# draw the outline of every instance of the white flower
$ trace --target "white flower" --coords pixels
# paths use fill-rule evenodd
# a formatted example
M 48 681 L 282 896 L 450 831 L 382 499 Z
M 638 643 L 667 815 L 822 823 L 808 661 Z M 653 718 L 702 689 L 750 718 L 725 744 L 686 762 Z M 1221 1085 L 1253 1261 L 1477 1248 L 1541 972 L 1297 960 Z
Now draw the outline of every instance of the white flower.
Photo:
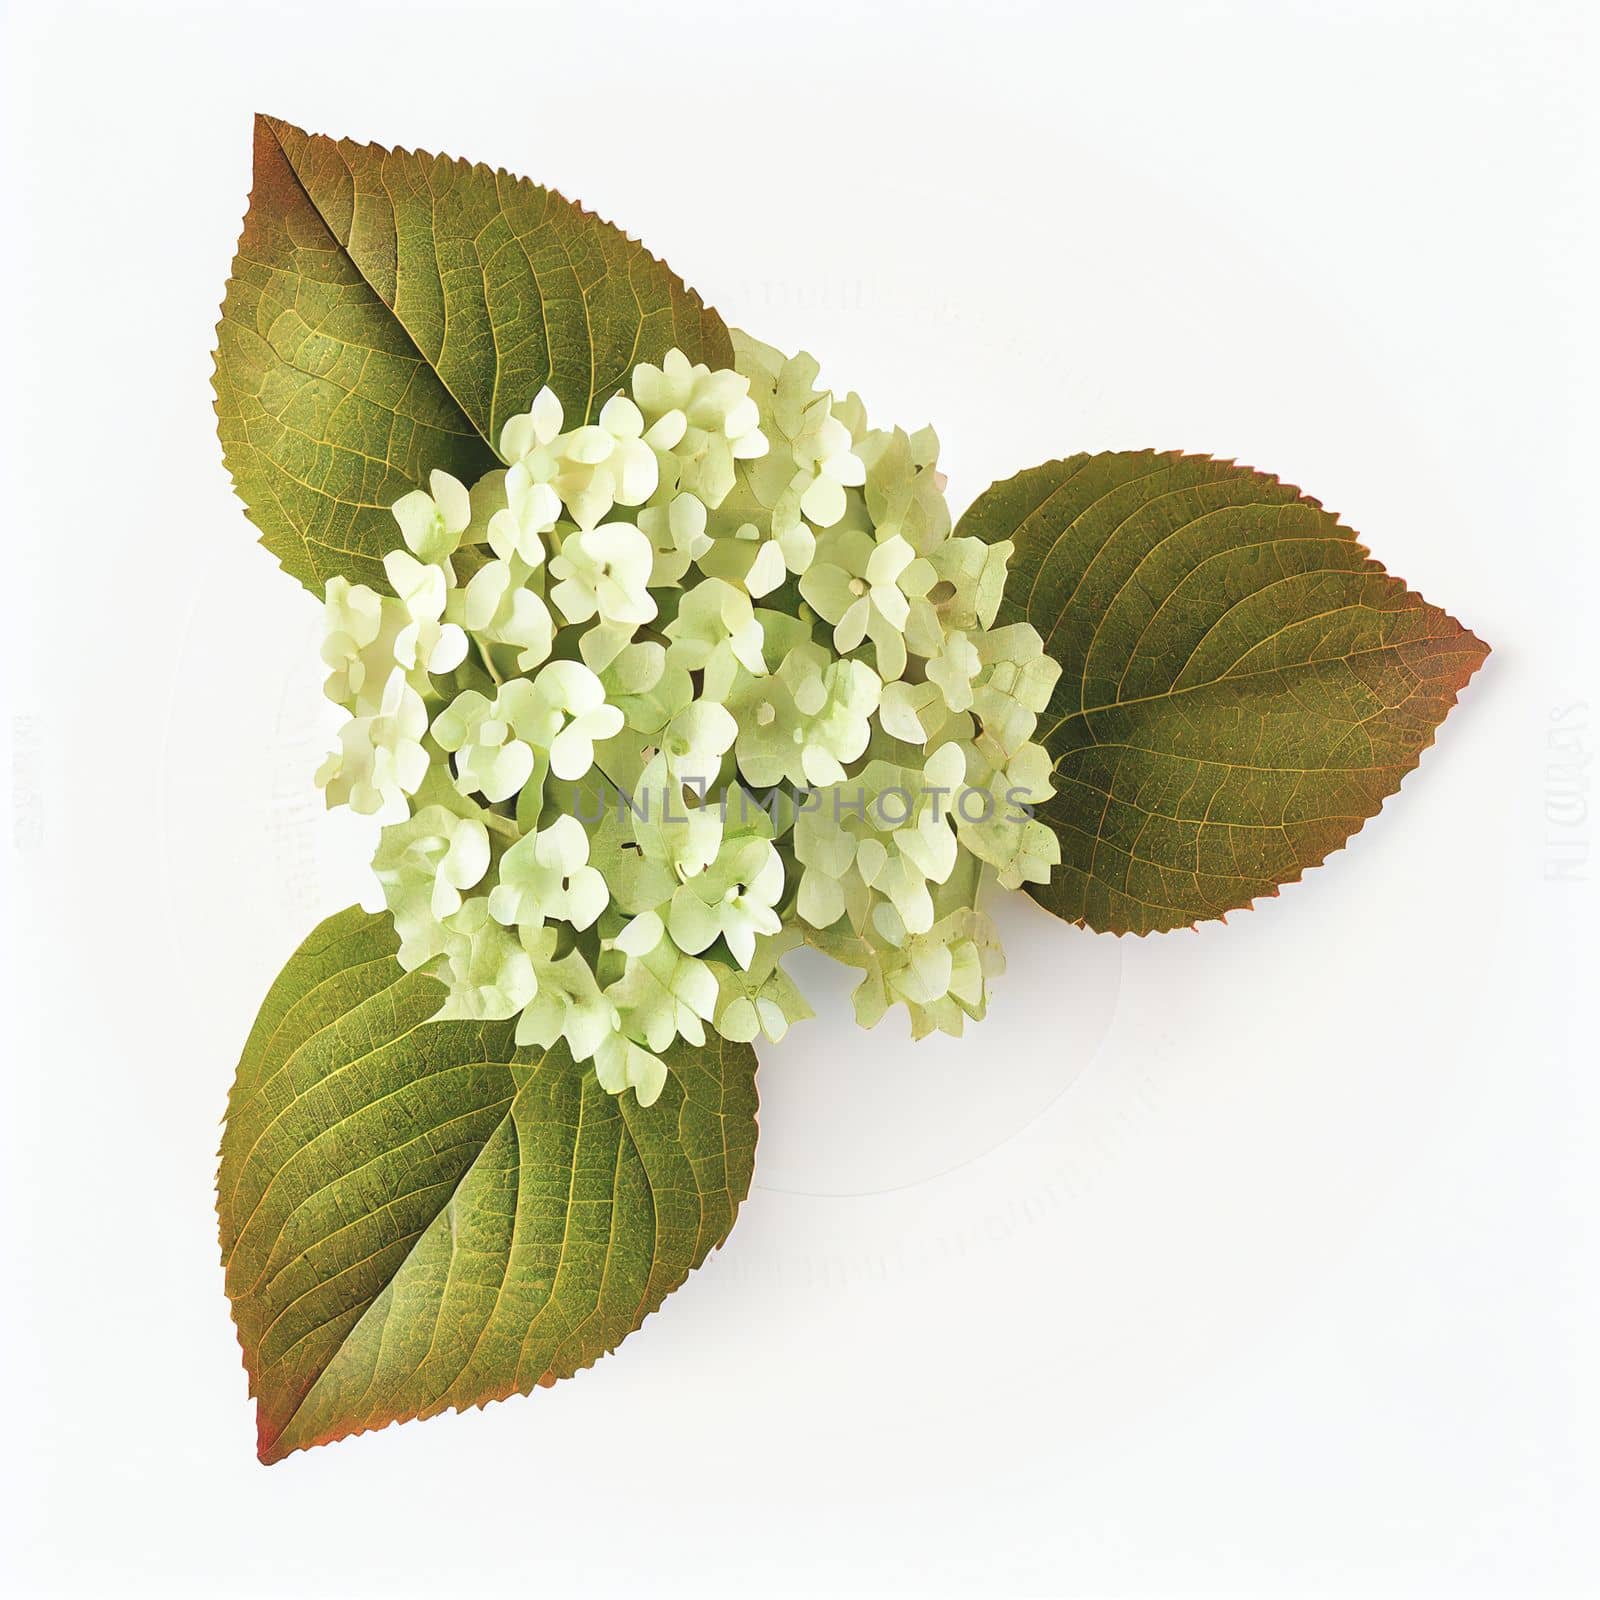
M 463 907 L 463 892 L 479 883 L 490 866 L 490 848 L 486 826 L 474 817 L 461 817 L 437 804 L 424 807 L 405 822 L 384 828 L 373 866 L 401 941 L 398 959 L 406 970 L 414 970 L 448 949 L 448 934 L 443 923 Z
M 683 596 L 676 616 L 664 631 L 671 642 L 668 659 L 687 670 L 704 672 L 704 696 L 720 702 L 726 699 L 741 668 L 752 675 L 764 675 L 767 669 L 762 655 L 764 635 L 762 623 L 755 618 L 749 594 L 721 579 L 707 578 Z
M 527 465 L 519 461 L 508 470 L 505 481 L 506 506 L 491 516 L 488 526 L 488 540 L 496 556 L 503 561 L 515 556 L 530 570 L 543 562 L 545 552 L 542 536 L 553 530 L 560 515 L 561 503 L 556 491 L 547 483 L 535 481 Z
M 601 1086 L 616 1094 L 633 1085 L 641 1105 L 652 1104 L 666 1082 L 666 1069 L 656 1052 L 667 1050 L 679 1036 L 698 1047 L 705 1043 L 704 1023 L 714 1017 L 718 995 L 717 979 L 706 963 L 681 953 L 665 934 L 660 918 L 650 913 L 634 918 L 611 945 L 625 950 L 628 958 L 621 977 L 606 988 L 605 997 L 615 1008 L 614 1026 L 595 1051 L 595 1066 Z
M 707 507 L 718 507 L 736 483 L 736 462 L 761 458 L 768 452 L 768 442 L 760 427 L 760 410 L 749 392 L 749 379 L 729 368 L 713 372 L 705 364 L 692 364 L 680 350 L 668 351 L 660 369 L 646 363 L 634 367 L 632 391 L 649 425 L 642 437 L 659 453 L 662 483 L 696 494 Z
M 905 669 L 906 651 L 902 632 L 910 615 L 910 597 L 924 595 L 936 580 L 932 563 L 917 557 L 911 545 L 897 534 L 877 544 L 864 532 L 849 530 L 823 536 L 815 559 L 799 582 L 802 595 L 824 619 L 834 624 L 834 647 L 843 654 L 857 649 L 869 633 L 876 647 L 881 676 L 889 680 L 897 679 Z
M 973 689 L 972 708 L 983 724 L 983 743 L 992 751 L 1008 756 L 1017 751 L 1035 730 L 1038 714 L 1046 710 L 1061 672 L 1059 664 L 1044 652 L 1042 639 L 1032 624 L 1020 623 L 986 631 L 976 643 L 984 668 Z
M 626 939 L 628 960 L 621 977 L 604 991 L 619 1012 L 619 1032 L 653 1051 L 664 1051 L 680 1036 L 698 1047 L 706 1042 L 703 1023 L 713 1018 L 719 990 L 715 976 L 707 964 L 681 952 L 665 934 L 661 919 L 652 912 L 633 919 L 613 946 L 620 948 Z
M 710 868 L 679 886 L 672 896 L 667 923 L 673 942 L 688 955 L 699 955 L 721 936 L 740 968 L 748 969 L 754 957 L 757 935 L 776 935 L 782 927 L 775 908 L 784 888 L 783 862 L 769 840 L 761 839 L 730 840 Z
M 882 730 L 892 737 L 913 745 L 924 745 L 940 731 L 948 717 L 944 693 L 935 681 L 912 684 L 899 680 L 884 685 L 877 715 Z
M 687 356 L 676 348 L 666 353 L 660 368 L 644 362 L 634 367 L 631 383 L 634 397 L 648 418 L 659 419 L 674 410 L 683 414 L 686 426 L 712 431 L 743 446 L 738 459 L 754 459 L 766 453 L 766 440 L 760 436 L 758 404 L 750 397 L 750 380 L 731 368 L 712 371 L 704 364 L 691 364 Z
M 802 930 L 792 923 L 784 934 L 758 939 L 755 957 L 747 970 L 718 965 L 714 969 L 719 991 L 714 1022 L 717 1032 L 725 1039 L 749 1043 L 762 1036 L 774 1042 L 782 1041 L 792 1023 L 815 1015 L 780 962 L 782 956 L 802 941 Z
M 576 949 L 554 960 L 555 929 L 521 930 L 520 942 L 530 957 L 538 989 L 523 1011 L 514 1036 L 518 1047 L 537 1046 L 547 1048 L 564 1038 L 575 1061 L 588 1060 L 620 1023 L 616 1007 L 601 993 L 591 968 Z
M 674 716 L 663 731 L 658 743 L 672 781 L 680 786 L 696 787 L 702 794 L 716 777 L 724 755 L 733 745 L 738 732 L 737 722 L 725 707 L 713 701 L 702 699 L 691 703 Z
M 572 517 L 583 530 L 595 527 L 616 505 L 633 507 L 645 504 L 656 490 L 660 474 L 654 450 L 643 439 L 643 416 L 630 398 L 617 394 L 603 406 L 597 421 L 560 437 L 553 446 L 557 461 L 553 485 Z
M 1011 546 L 953 534 L 933 431 L 871 430 L 860 398 L 821 390 L 812 357 L 786 357 L 735 332 L 736 370 L 713 370 L 678 351 L 636 366 L 594 419 L 569 418 L 549 387 L 499 429 L 499 464 L 469 489 L 441 471 L 393 506 L 405 543 L 383 557 L 391 595 L 337 578 L 326 585 L 322 649 L 329 695 L 352 713 L 318 778 L 331 805 L 343 801 L 385 822 L 374 863 L 405 966 L 446 983 L 445 1016 L 512 1020 L 519 1048 L 564 1046 L 613 1094 L 633 1087 L 644 1106 L 663 1094 L 676 1042 L 778 1037 L 809 1009 L 778 959 L 802 940 L 866 972 L 854 1000 L 864 1025 L 904 1002 L 916 1036 L 981 1016 L 998 955 L 991 926 L 973 907 L 980 882 L 1043 882 L 1061 852 L 1053 831 L 1027 810 L 1052 793 L 1049 755 L 1030 740 L 1059 673 L 1030 626 L 995 627 Z M 986 804 L 978 821 L 955 799 L 972 788 Z M 785 783 L 822 794 L 764 796 Z
M 561 432 L 564 419 L 561 401 L 547 385 L 537 394 L 529 411 L 512 417 L 502 427 L 499 455 L 509 464 L 527 461 L 549 447 Z
M 705 505 L 693 494 L 679 492 L 668 504 L 648 506 L 639 512 L 638 527 L 651 541 L 655 554 L 649 582 L 652 587 L 676 586 L 693 563 L 711 548 L 713 541 L 707 533 L 707 514 Z
M 849 429 L 835 417 L 826 414 L 794 440 L 795 459 L 800 468 L 811 477 L 801 496 L 800 509 L 807 519 L 820 528 L 830 528 L 843 517 L 847 506 L 845 488 L 866 484 L 865 465 L 852 450 L 853 441 Z
M 951 877 L 959 854 L 953 820 L 957 789 L 966 768 L 961 747 L 948 743 L 933 754 L 920 770 L 872 761 L 863 772 L 822 795 L 796 817 L 794 849 L 803 868 L 797 904 L 801 916 L 817 928 L 828 928 L 846 914 L 857 933 L 867 930 L 870 909 L 876 931 L 898 944 L 909 933 L 926 933 L 934 922 L 935 906 L 928 884 L 943 884 Z
M 340 749 L 329 756 L 316 775 L 316 783 L 325 790 L 328 805 L 347 804 L 356 812 L 371 815 L 404 805 L 405 797 L 418 791 L 427 772 L 428 757 L 420 741 L 427 729 L 427 712 L 420 695 L 407 681 L 404 671 L 396 666 L 386 683 L 378 710 L 374 715 L 353 717 L 340 730 Z
M 644 419 L 637 406 L 626 395 L 616 395 L 603 406 L 596 422 L 562 434 L 563 412 L 558 398 L 547 387 L 538 394 L 530 411 L 507 421 L 502 430 L 500 455 L 514 467 L 521 463 L 533 482 L 550 485 L 581 529 L 595 527 L 615 505 L 642 506 L 656 490 L 659 476 L 656 454 L 644 437 Z
M 382 624 L 382 599 L 376 592 L 363 584 L 353 585 L 342 576 L 327 580 L 325 591 L 323 661 L 331 667 L 336 667 L 355 657 L 377 639 Z
M 395 663 L 395 642 L 405 620 L 402 608 L 386 600 L 364 584 L 353 585 L 341 576 L 327 580 L 324 608 L 324 636 L 321 648 L 322 661 L 331 669 L 324 688 L 329 699 L 358 715 L 374 715 Z
M 806 523 L 797 519 L 783 530 L 764 535 L 754 521 L 742 523 L 731 536 L 709 540 L 698 558 L 702 572 L 740 584 L 753 598 L 762 598 L 779 588 L 790 574 L 802 574 L 809 568 L 816 551 L 816 537 Z
M 992 741 L 985 735 L 976 742 L 961 745 L 966 757 L 966 785 L 972 793 L 986 795 L 985 803 L 976 810 L 970 800 L 957 808 L 955 820 L 961 843 L 974 855 L 992 865 L 1002 888 L 1017 888 L 1028 882 L 1046 883 L 1060 859 L 1060 842 L 1051 828 L 1031 815 L 1032 808 L 1053 795 L 1051 758 L 1043 746 L 1026 742 L 1000 760 L 993 759 Z
M 568 622 L 584 622 L 597 615 L 606 624 L 639 625 L 656 617 L 657 608 L 647 589 L 655 556 L 650 541 L 637 527 L 622 523 L 609 523 L 602 526 L 567 534 L 549 569 L 558 580 L 550 596 Z
M 667 1078 L 667 1068 L 658 1057 L 617 1031 L 608 1035 L 597 1049 L 594 1058 L 597 1078 L 602 1088 L 613 1094 L 620 1094 L 630 1087 L 634 1087 L 640 1107 L 650 1107 L 659 1096 Z
M 790 649 L 776 673 L 743 686 L 733 706 L 739 729 L 735 747 L 740 771 L 754 786 L 765 787 L 783 782 L 811 786 L 831 785 L 843 781 L 846 765 L 863 755 L 871 735 L 869 719 L 878 707 L 882 681 L 864 662 L 833 658 L 818 644 L 800 644 Z
M 498 803 L 517 793 L 533 773 L 535 762 L 533 750 L 526 740 L 515 735 L 508 691 L 528 686 L 526 680 L 519 680 L 505 687 L 493 702 L 476 690 L 464 690 L 433 720 L 432 735 L 442 749 L 455 755 L 456 787 L 466 796 L 481 791 L 488 802 Z
M 489 895 L 489 912 L 499 923 L 537 930 L 549 919 L 563 920 L 579 931 L 592 925 L 607 905 L 609 897 L 605 879 L 589 862 L 589 841 L 582 825 L 571 815 L 561 815 L 547 827 L 524 836 L 508 850 L 499 862 L 499 882 Z
M 467 629 L 484 642 L 518 648 L 517 665 L 523 671 L 530 670 L 549 656 L 553 642 L 554 623 L 542 598 L 524 584 L 529 571 L 518 557 L 487 562 L 468 581 L 460 603 L 460 616 Z
M 583 777 L 594 764 L 594 747 L 621 732 L 625 722 L 621 709 L 606 702 L 604 685 L 596 674 L 580 662 L 561 660 L 548 663 L 531 682 L 521 679 L 502 688 L 499 699 L 511 706 L 511 715 L 519 731 L 538 748 L 548 753 L 552 773 L 565 782 Z
M 979 651 L 963 630 L 952 630 L 944 639 L 939 654 L 927 662 L 926 678 L 941 691 L 945 703 L 952 712 L 964 712 L 973 705 L 973 681 L 982 670 L 983 664 Z
M 547 771 L 568 782 L 583 777 L 594 764 L 594 745 L 618 734 L 624 725 L 622 710 L 605 702 L 604 686 L 592 671 L 579 662 L 563 660 L 548 663 L 534 679 L 516 678 L 500 686 L 492 702 L 477 690 L 463 690 L 434 721 L 432 733 L 441 748 L 455 754 L 456 786 L 463 795 L 481 791 L 492 804 L 529 790 L 522 798 L 537 815 Z
M 419 489 L 410 492 L 394 504 L 392 511 L 408 548 L 423 561 L 433 563 L 445 561 L 455 551 L 471 521 L 470 491 L 447 472 L 436 470 L 430 474 L 430 493 Z
M 629 825 L 637 850 L 636 865 L 626 862 L 628 883 L 617 885 L 617 901 L 626 911 L 648 912 L 669 898 L 674 886 L 702 872 L 716 859 L 724 839 L 720 808 L 714 804 L 686 805 L 681 789 L 674 793 L 665 756 L 659 753 L 646 764 L 634 790 L 628 810 Z
M 450 993 L 438 1017 L 500 1020 L 516 1016 L 535 996 L 538 985 L 532 961 L 518 939 L 489 916 L 487 898 L 479 897 L 467 901 L 448 928 L 448 946 L 444 958 Z
M 857 1019 L 864 1026 L 874 1026 L 891 1004 L 904 1003 L 911 1018 L 913 1038 L 921 1038 L 935 1029 L 960 1036 L 966 1018 L 981 1018 L 986 1010 L 988 977 L 1005 969 L 994 927 L 986 915 L 964 905 L 938 922 L 925 934 L 907 936 L 903 942 L 888 941 L 871 951 L 864 980 L 854 994 Z
M 469 644 L 464 631 L 454 623 L 441 623 L 447 600 L 447 578 L 441 567 L 419 561 L 403 550 L 392 550 L 383 559 L 386 574 L 409 619 L 396 637 L 394 652 L 397 662 L 409 672 L 446 673 L 454 670 L 465 658 Z

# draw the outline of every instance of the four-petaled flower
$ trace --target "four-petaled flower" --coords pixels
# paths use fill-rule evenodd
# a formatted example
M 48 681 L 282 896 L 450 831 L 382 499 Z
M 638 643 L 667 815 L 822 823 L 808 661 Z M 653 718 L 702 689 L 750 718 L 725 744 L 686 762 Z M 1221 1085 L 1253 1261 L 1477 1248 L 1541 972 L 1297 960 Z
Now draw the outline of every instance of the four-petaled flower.
M 517 680 L 492 701 L 477 690 L 463 690 L 433 721 L 431 732 L 439 747 L 455 756 L 456 788 L 465 795 L 481 792 L 489 803 L 499 803 L 516 794 L 532 775 L 536 759 L 531 745 L 517 734 L 513 709 L 520 697 L 510 693 L 520 685 L 532 689 L 524 680 Z
M 657 615 L 657 606 L 648 589 L 655 553 L 648 538 L 635 526 L 623 523 L 611 523 L 569 533 L 550 564 L 551 574 L 559 580 L 551 589 L 551 598 L 569 623 L 583 623 L 598 615 L 602 623 L 629 627 L 647 623 Z
M 664 629 L 670 643 L 669 659 L 687 670 L 702 672 L 706 698 L 725 702 L 740 672 L 757 676 L 767 673 L 767 666 L 763 656 L 764 631 L 762 623 L 755 616 L 749 594 L 722 579 L 708 577 L 682 597 L 675 617 Z
M 525 835 L 508 849 L 499 862 L 499 881 L 489 894 L 489 914 L 504 925 L 537 930 L 549 919 L 563 920 L 579 931 L 593 925 L 607 905 L 609 896 L 605 880 L 597 869 L 588 864 L 589 840 L 581 824 L 572 815 L 562 815 L 545 827 Z
M 674 943 L 687 954 L 700 955 L 721 936 L 739 968 L 747 969 L 753 960 L 757 935 L 777 935 L 782 925 L 775 909 L 784 888 L 784 871 L 781 858 L 769 839 L 729 839 L 712 864 L 674 890 L 667 919 L 668 930 Z
M 880 676 L 892 682 L 904 673 L 907 658 L 903 632 L 910 616 L 912 599 L 926 595 L 936 582 L 936 570 L 897 534 L 879 543 L 858 530 L 843 530 L 823 536 L 815 558 L 799 581 L 801 594 L 825 620 L 834 624 L 834 645 L 843 655 L 855 650 L 869 634 L 876 648 Z

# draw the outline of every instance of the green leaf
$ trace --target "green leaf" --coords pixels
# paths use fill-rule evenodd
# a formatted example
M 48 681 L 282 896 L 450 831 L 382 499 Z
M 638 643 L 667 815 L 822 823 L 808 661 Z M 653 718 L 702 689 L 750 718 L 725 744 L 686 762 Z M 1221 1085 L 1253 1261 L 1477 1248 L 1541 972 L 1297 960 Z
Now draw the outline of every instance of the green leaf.
M 755 1057 L 748 1047 L 713 1039 L 699 1052 L 680 1045 L 667 1054 L 669 1082 L 652 1108 L 607 1093 L 563 1051 L 515 1051 L 511 1024 L 431 1020 L 445 993 L 436 980 L 400 969 L 389 919 L 352 908 L 323 922 L 290 961 L 270 991 L 245 1048 L 229 1103 L 219 1174 L 219 1218 L 227 1285 L 258 1409 L 259 1454 L 263 1461 L 389 1423 L 482 1404 L 573 1374 L 615 1347 L 726 1238 L 751 1180 L 756 1132 Z
M 963 517 L 957 534 L 1016 542 L 1000 621 L 1031 620 L 1064 671 L 1037 735 L 1053 757 L 1056 794 L 1038 813 L 1058 833 L 1063 859 L 1048 885 L 1029 889 L 1053 913 L 1101 931 L 1145 933 L 1192 925 L 1270 896 L 1345 843 L 1399 786 L 1488 650 L 1471 632 L 1390 576 L 1320 503 L 1263 473 L 1205 457 L 1147 451 L 1082 455 L 1042 465 L 990 488 Z
M 658 361 L 673 345 L 714 366 L 732 364 L 731 342 L 722 320 L 637 242 L 554 192 L 482 165 L 312 136 L 274 118 L 256 118 L 254 186 L 219 325 L 214 382 L 225 461 L 266 545 L 290 573 L 318 593 L 333 574 L 371 583 L 381 578 L 380 557 L 400 541 L 388 507 L 438 467 L 468 481 L 494 466 L 499 429 L 548 383 L 561 398 L 570 427 L 593 417 L 638 361 Z

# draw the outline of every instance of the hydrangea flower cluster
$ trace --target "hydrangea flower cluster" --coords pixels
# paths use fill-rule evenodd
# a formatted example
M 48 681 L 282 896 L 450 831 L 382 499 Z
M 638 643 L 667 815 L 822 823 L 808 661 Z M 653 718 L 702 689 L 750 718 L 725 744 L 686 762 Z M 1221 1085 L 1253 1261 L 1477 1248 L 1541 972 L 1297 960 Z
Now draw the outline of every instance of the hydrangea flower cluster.
M 317 779 L 328 799 L 384 822 L 373 865 L 408 970 L 426 969 L 448 987 L 443 1016 L 516 1020 L 519 1046 L 566 1045 L 615 1094 L 631 1086 L 645 1105 L 660 1093 L 673 1040 L 777 1038 L 809 1011 L 781 959 L 803 941 L 863 970 L 855 1008 L 866 1026 L 903 1003 L 917 1037 L 981 1016 L 1002 954 L 977 896 L 988 877 L 1007 887 L 1046 881 L 1059 846 L 1031 808 L 1051 794 L 1049 758 L 1032 736 L 1059 674 L 1031 625 L 994 626 L 1012 546 L 953 536 L 933 432 L 869 429 L 861 401 L 817 388 L 818 365 L 735 334 L 736 367 L 714 372 L 673 350 L 573 428 L 548 388 L 501 430 L 500 467 L 469 487 L 441 471 L 392 507 L 402 541 L 382 562 L 390 593 L 332 578 L 325 596 L 327 694 L 350 714 Z

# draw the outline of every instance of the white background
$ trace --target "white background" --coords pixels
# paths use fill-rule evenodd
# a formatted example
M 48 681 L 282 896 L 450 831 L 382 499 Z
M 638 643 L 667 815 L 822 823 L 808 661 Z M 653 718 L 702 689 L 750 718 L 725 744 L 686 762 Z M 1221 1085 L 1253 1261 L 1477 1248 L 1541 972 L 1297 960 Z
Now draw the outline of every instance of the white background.
M 3 1563 L 15 1593 L 257 1595 L 694 1594 L 1551 1595 L 1597 1588 L 1595 832 L 1550 737 L 1600 751 L 1595 629 L 1595 26 L 1577 5 L 806 6 L 346 6 L 94 7 L 36 2 L 6 7 L 4 635 L 10 789 L 4 1318 Z M 213 326 L 249 183 L 250 113 L 262 108 L 315 130 L 481 158 L 562 188 L 639 234 L 738 325 L 813 351 L 884 420 L 938 424 L 958 510 L 993 478 L 1072 449 L 1153 445 L 1239 456 L 1302 485 L 1342 513 L 1387 564 L 1490 640 L 1496 651 L 1401 794 L 1328 867 L 1228 925 L 1118 946 L 1015 902 L 1000 908 L 1012 962 L 988 1021 L 961 1042 L 910 1048 L 898 1019 L 856 1032 L 839 981 L 820 983 L 823 1017 L 765 1056 L 758 1179 L 730 1243 L 619 1355 L 551 1392 L 257 1466 L 245 1379 L 222 1293 L 210 1199 L 219 1117 L 237 1051 L 266 984 L 309 927 L 362 886 L 361 829 L 322 815 L 310 778 L 322 746 L 313 605 L 257 546 L 218 461 L 208 387 Z

